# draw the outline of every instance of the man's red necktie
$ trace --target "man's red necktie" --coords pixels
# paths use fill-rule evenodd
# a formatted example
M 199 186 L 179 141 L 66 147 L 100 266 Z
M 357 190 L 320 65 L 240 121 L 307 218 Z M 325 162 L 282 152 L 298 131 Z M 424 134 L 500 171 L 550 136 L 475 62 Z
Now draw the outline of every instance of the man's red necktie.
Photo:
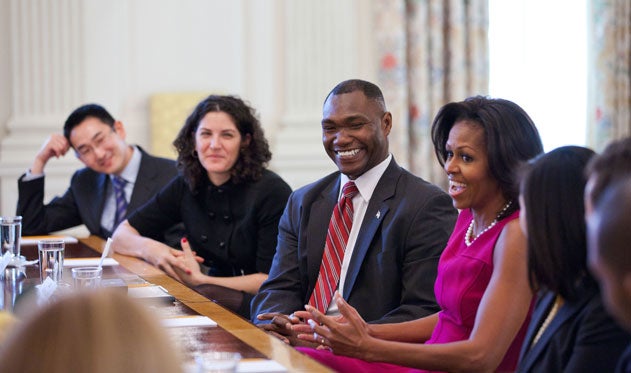
M 332 297 L 339 283 L 341 267 L 353 219 L 353 208 L 352 199 L 358 192 L 356 185 L 351 180 L 343 186 L 342 196 L 334 208 L 328 229 L 323 257 L 316 285 L 312 294 L 309 300 L 309 304 L 325 314 Z

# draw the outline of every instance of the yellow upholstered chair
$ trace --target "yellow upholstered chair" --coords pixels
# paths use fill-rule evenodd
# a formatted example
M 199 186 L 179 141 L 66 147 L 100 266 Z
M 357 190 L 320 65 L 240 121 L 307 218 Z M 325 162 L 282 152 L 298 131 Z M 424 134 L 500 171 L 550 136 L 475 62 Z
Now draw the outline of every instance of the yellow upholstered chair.
M 161 93 L 155 94 L 150 97 L 150 117 L 151 139 L 151 147 L 150 152 L 155 155 L 173 159 L 177 157 L 176 152 L 172 144 L 180 129 L 194 108 L 199 102 L 210 94 L 209 92 L 183 92 L 179 93 Z

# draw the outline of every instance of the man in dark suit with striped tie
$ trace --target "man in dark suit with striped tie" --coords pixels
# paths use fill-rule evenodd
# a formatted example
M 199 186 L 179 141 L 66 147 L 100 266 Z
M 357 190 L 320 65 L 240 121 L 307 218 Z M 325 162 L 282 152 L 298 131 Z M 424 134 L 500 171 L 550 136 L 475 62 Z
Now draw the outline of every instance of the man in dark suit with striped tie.
M 392 124 L 392 115 L 387 111 L 381 90 L 374 84 L 360 80 L 348 80 L 337 85 L 325 99 L 321 124 L 324 149 L 340 170 L 297 190 L 291 196 L 280 221 L 277 249 L 269 275 L 252 302 L 253 322 L 290 344 L 302 344 L 288 325 L 301 322 L 290 314 L 310 304 L 333 316 L 338 313 L 337 306 L 330 296 L 335 289 L 369 322 L 384 323 L 412 320 L 438 311 L 433 290 L 439 257 L 451 233 L 457 215 L 448 194 L 398 166 L 388 148 L 388 137 Z M 343 186 L 350 182 L 357 191 L 342 193 Z M 348 208 L 348 224 L 340 218 Z
M 66 120 L 62 134 L 52 134 L 46 141 L 36 156 L 30 169 L 18 181 L 19 196 L 17 210 L 17 214 L 23 216 L 22 231 L 24 235 L 40 235 L 85 224 L 90 233 L 105 238 L 109 237 L 120 221 L 124 220 L 125 216 L 144 204 L 147 200 L 153 196 L 177 174 L 175 161 L 151 156 L 138 146 L 125 143 L 126 133 L 122 122 L 114 119 L 106 109 L 96 104 L 87 104 L 76 109 Z M 86 167 L 75 172 L 71 179 L 70 186 L 62 196 L 56 197 L 47 204 L 43 204 L 44 192 L 44 169 L 50 158 L 64 156 L 72 146 L 76 155 Z M 172 245 L 177 245 L 181 236 L 181 231 L 175 228 L 167 233 L 168 237 L 157 238 Z

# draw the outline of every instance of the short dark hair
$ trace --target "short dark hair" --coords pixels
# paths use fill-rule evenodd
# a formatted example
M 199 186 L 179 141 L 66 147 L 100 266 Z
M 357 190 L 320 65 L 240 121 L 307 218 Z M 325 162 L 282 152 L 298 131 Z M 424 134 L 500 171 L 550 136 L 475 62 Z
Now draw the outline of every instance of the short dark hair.
M 535 290 L 547 289 L 569 300 L 576 299 L 579 295 L 581 280 L 593 281 L 587 269 L 587 245 L 584 201 L 583 197 L 586 181 L 584 171 L 587 164 L 595 153 L 590 149 L 577 146 L 564 146 L 537 157 L 523 167 L 520 186 L 522 198 L 526 208 L 526 218 L 528 235 L 528 265 L 530 286 Z
M 612 268 L 615 273 L 623 274 L 631 272 L 631 257 L 628 252 L 631 247 L 631 219 L 629 212 L 631 209 L 631 175 L 627 174 L 619 177 L 611 184 L 605 187 L 599 199 L 598 203 L 594 205 L 594 215 L 589 219 L 595 219 L 596 224 L 595 237 L 591 237 L 592 243 L 596 242 L 598 255 Z M 590 228 L 590 234 L 594 231 Z
M 196 191 L 202 184 L 203 179 L 208 178 L 207 173 L 194 153 L 195 147 L 195 133 L 203 117 L 210 112 L 222 112 L 228 114 L 234 122 L 243 139 L 250 134 L 250 142 L 248 146 L 241 149 L 238 159 L 231 171 L 231 179 L 234 184 L 259 180 L 262 176 L 264 170 L 272 155 L 260 123 L 257 118 L 255 110 L 238 97 L 226 95 L 210 95 L 199 103 L 186 120 L 173 143 L 178 153 L 177 166 L 192 191 Z
M 349 79 L 341 82 L 334 87 L 325 98 L 324 103 L 332 96 L 360 91 L 363 92 L 366 97 L 377 102 L 381 107 L 384 112 L 387 111 L 383 94 L 380 88 L 376 85 L 370 82 L 358 79 Z
M 79 107 L 72 112 L 66 120 L 63 129 L 63 134 L 70 143 L 70 134 L 73 129 L 84 121 L 87 117 L 93 117 L 98 119 L 109 126 L 113 128 L 115 123 L 115 120 L 109 112 L 103 107 L 97 104 L 92 103 L 90 104 L 86 104 Z
M 510 215 L 519 208 L 518 197 L 517 171 L 521 163 L 525 162 L 543 152 L 543 146 L 537 128 L 526 112 L 519 105 L 504 99 L 496 99 L 480 96 L 474 96 L 460 102 L 448 103 L 441 108 L 433 121 L 431 132 L 435 153 L 440 164 L 444 166 L 447 157 L 446 144 L 450 131 L 456 122 L 465 120 L 474 122 L 483 128 L 487 150 L 490 173 L 497 180 L 505 198 L 513 203 L 502 215 L 500 219 Z
M 605 148 L 602 153 L 593 158 L 588 165 L 585 171 L 588 178 L 593 176 L 593 183 L 591 191 L 591 195 L 588 196 L 594 205 L 598 202 L 607 186 L 619 178 L 631 174 L 631 137 L 627 137 L 610 143 Z

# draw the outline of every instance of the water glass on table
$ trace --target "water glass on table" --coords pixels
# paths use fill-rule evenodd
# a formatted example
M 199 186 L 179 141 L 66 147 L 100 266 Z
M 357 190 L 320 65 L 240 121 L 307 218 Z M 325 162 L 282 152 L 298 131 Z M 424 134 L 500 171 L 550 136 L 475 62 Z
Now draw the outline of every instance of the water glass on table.
M 94 289 L 99 288 L 101 283 L 102 271 L 102 267 L 77 267 L 72 269 L 72 274 L 74 286 L 75 290 Z
M 42 240 L 38 241 L 39 262 L 40 274 L 40 279 L 42 283 L 49 277 L 55 282 L 57 283 L 61 281 L 63 273 L 63 265 L 65 244 L 63 240 L 52 239 L 50 240 Z
M 1 253 L 3 256 L 6 252 L 10 252 L 14 259 L 19 260 L 20 256 L 20 250 L 21 228 L 22 216 L 0 216 L 0 233 Z

